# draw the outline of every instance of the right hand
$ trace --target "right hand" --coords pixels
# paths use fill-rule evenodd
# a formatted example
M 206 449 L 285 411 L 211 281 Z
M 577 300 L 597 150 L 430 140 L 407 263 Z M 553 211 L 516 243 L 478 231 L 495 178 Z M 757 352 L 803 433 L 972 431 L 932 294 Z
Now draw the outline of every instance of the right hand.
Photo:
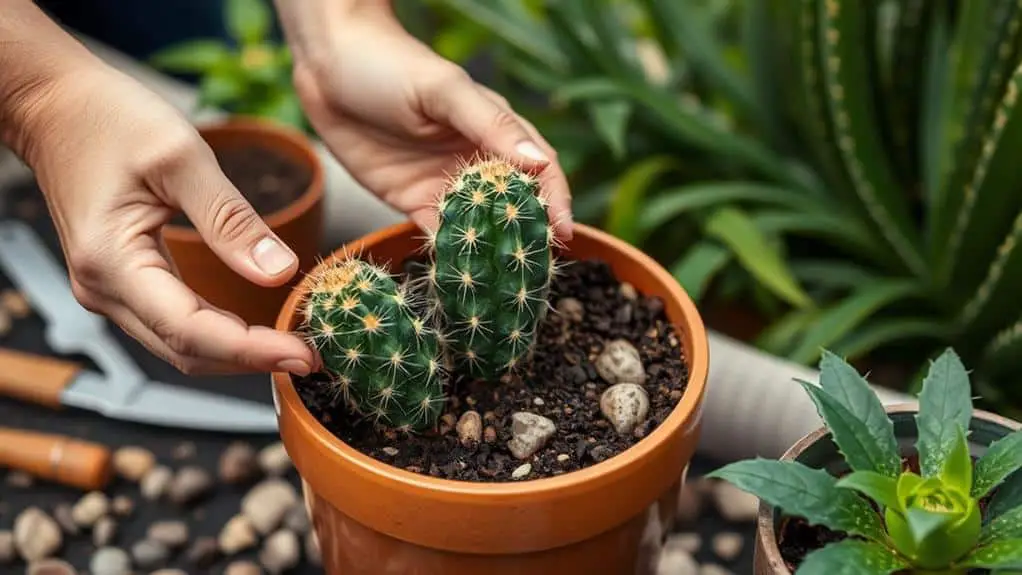
M 215 253 L 237 273 L 260 286 L 280 286 L 297 272 L 296 256 L 273 233 L 221 171 L 213 152 L 183 115 L 139 83 L 98 61 L 18 94 L 19 133 L 13 135 L 23 158 L 34 170 L 54 220 L 67 261 L 74 295 L 86 309 L 105 315 L 154 353 L 186 373 L 224 373 L 286 371 L 305 376 L 317 364 L 312 351 L 299 337 L 262 326 L 247 326 L 239 317 L 210 305 L 181 282 L 159 232 L 178 210 L 183 210 Z

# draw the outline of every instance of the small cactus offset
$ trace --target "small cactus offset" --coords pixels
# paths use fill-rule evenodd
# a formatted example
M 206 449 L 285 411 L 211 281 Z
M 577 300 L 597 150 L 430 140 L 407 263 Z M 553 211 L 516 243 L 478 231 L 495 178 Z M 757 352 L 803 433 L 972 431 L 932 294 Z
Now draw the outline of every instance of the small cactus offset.
M 415 312 L 407 292 L 382 268 L 357 258 L 341 257 L 331 262 L 309 278 L 311 286 L 304 304 L 305 338 L 317 349 L 338 393 L 355 411 L 374 420 L 381 427 L 406 431 L 417 431 L 434 426 L 445 405 L 443 365 L 439 338 Z
M 438 227 L 429 240 L 433 261 L 429 276 L 437 320 L 443 325 L 446 350 L 455 367 L 476 378 L 493 381 L 516 369 L 530 356 L 538 323 L 546 313 L 550 283 L 555 271 L 555 261 L 551 248 L 555 241 L 537 179 L 502 158 L 487 157 L 471 163 L 458 172 L 438 200 Z

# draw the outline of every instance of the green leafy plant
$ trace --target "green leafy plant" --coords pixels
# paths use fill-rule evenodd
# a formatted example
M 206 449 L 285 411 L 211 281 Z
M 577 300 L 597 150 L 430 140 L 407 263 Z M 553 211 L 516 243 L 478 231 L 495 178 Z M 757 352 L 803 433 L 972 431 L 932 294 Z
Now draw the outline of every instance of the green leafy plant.
M 993 442 L 974 463 L 966 439 L 973 413 L 969 376 L 958 355 L 949 348 L 932 363 L 923 382 L 915 422 L 918 434 L 915 446 L 919 470 L 903 462 L 892 421 L 868 384 L 852 366 L 829 351 L 822 352 L 820 384 L 799 382 L 812 399 L 849 472 L 839 477 L 796 461 L 782 461 L 759 458 L 731 463 L 707 475 L 728 481 L 785 513 L 848 535 L 844 538 L 811 551 L 797 568 L 797 575 L 826 575 L 837 572 L 877 575 L 899 572 L 962 575 L 980 567 L 1002 573 L 1022 567 L 1022 473 L 1015 473 L 1022 465 L 1022 431 L 1015 431 Z M 989 497 L 985 510 L 979 502 Z
M 231 42 L 216 39 L 196 38 L 166 48 L 150 56 L 151 65 L 170 72 L 199 75 L 197 108 L 219 108 L 235 114 L 263 117 L 309 132 L 310 128 L 292 83 L 292 60 L 287 44 L 274 42 L 271 36 L 274 14 L 266 0 L 224 0 L 224 19 Z

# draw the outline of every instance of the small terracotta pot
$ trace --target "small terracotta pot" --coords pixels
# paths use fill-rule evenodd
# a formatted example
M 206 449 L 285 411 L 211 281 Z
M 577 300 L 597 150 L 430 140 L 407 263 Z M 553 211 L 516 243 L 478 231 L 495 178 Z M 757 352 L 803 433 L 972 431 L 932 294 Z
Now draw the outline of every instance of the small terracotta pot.
M 301 164 L 311 172 L 312 178 L 306 191 L 295 201 L 279 211 L 263 216 L 268 226 L 298 255 L 300 268 L 289 283 L 271 289 L 254 284 L 232 270 L 210 249 L 195 229 L 171 224 L 163 227 L 163 238 L 184 282 L 193 290 L 212 304 L 237 314 L 250 324 L 272 326 L 283 303 L 304 272 L 315 265 L 322 228 L 324 169 L 310 140 L 298 131 L 266 120 L 234 117 L 199 127 L 199 133 L 214 150 L 236 147 L 260 146 Z
M 778 545 L 778 532 L 782 518 L 780 511 L 761 501 L 757 522 L 756 541 L 754 560 L 754 575 L 792 575 L 781 556 Z M 783 454 L 780 460 L 800 462 L 811 467 L 824 469 L 833 474 L 841 474 L 849 470 L 830 437 L 830 432 L 822 427 L 803 437 Z M 986 411 L 974 409 L 969 428 L 970 434 L 968 438 L 971 455 L 975 457 L 982 455 L 991 443 L 1022 427 L 1020 423 Z M 918 436 L 914 417 L 918 411 L 918 401 L 890 406 L 886 409 L 894 424 L 894 432 L 903 455 L 914 455 L 914 445 Z
M 566 255 L 577 259 L 600 258 L 609 264 L 620 280 L 630 282 L 640 292 L 661 297 L 669 318 L 679 332 L 690 373 L 686 391 L 673 412 L 653 432 L 623 453 L 585 469 L 557 477 L 510 483 L 478 483 L 436 479 L 397 468 L 367 456 L 340 441 L 306 410 L 287 373 L 272 374 L 281 438 L 303 480 L 305 499 L 321 548 L 326 573 L 334 575 L 384 574 L 449 575 L 489 573 L 504 575 L 528 573 L 532 575 L 652 574 L 658 552 L 674 513 L 678 491 L 698 440 L 708 366 L 708 342 L 703 323 L 692 301 L 668 273 L 640 251 L 600 231 L 578 224 Z M 378 262 L 396 266 L 421 245 L 419 229 L 408 223 L 383 229 L 345 247 L 347 253 L 365 253 Z M 297 307 L 303 292 L 301 285 L 286 301 L 275 327 L 281 330 L 296 330 L 301 319 Z

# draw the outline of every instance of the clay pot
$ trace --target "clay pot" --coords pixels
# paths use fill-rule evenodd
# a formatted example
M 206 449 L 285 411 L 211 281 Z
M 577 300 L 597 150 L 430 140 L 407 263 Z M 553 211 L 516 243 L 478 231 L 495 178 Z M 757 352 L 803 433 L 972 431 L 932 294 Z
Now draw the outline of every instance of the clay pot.
M 436 479 L 394 467 L 367 456 L 338 440 L 306 410 L 287 373 L 273 373 L 273 388 L 282 440 L 303 480 L 305 500 L 319 540 L 326 573 L 336 575 L 385 574 L 448 575 L 488 573 L 504 575 L 528 573 L 532 575 L 651 574 L 676 506 L 677 495 L 698 440 L 708 367 L 708 343 L 703 323 L 692 301 L 668 273 L 640 251 L 600 231 L 579 224 L 565 254 L 578 259 L 598 257 L 607 262 L 621 280 L 629 282 L 641 292 L 662 297 L 668 316 L 679 331 L 690 372 L 687 389 L 676 408 L 660 426 L 629 450 L 589 468 L 561 476 L 521 482 L 488 484 Z M 396 266 L 421 245 L 421 231 L 409 223 L 389 227 L 341 249 Z M 301 286 L 287 299 L 275 327 L 281 330 L 294 330 L 300 322 L 297 307 L 303 292 Z
M 199 133 L 214 150 L 235 147 L 259 146 L 273 151 L 306 167 L 313 174 L 308 188 L 297 200 L 276 212 L 263 216 L 268 225 L 297 255 L 300 262 L 299 272 L 285 285 L 273 288 L 262 287 L 249 281 L 229 268 L 206 244 L 198 232 L 192 228 L 169 224 L 163 228 L 163 238 L 184 282 L 193 290 L 213 305 L 235 313 L 251 325 L 272 326 L 281 307 L 293 287 L 307 270 L 315 265 L 322 228 L 324 169 L 310 140 L 303 133 L 266 120 L 233 117 L 226 120 L 199 127 Z
M 754 575 L 792 575 L 781 556 L 778 545 L 778 532 L 782 517 L 780 511 L 761 501 L 757 522 L 754 568 Z M 811 467 L 824 469 L 833 474 L 841 474 L 849 470 L 831 439 L 829 431 L 822 427 L 803 437 L 781 456 L 782 461 L 797 461 Z M 991 443 L 1022 427 L 1020 423 L 986 411 L 974 409 L 969 429 L 968 443 L 973 457 L 979 457 Z M 886 410 L 893 422 L 895 435 L 904 455 L 914 454 L 914 445 L 918 435 L 914 418 L 918 410 L 918 401 L 888 406 Z

